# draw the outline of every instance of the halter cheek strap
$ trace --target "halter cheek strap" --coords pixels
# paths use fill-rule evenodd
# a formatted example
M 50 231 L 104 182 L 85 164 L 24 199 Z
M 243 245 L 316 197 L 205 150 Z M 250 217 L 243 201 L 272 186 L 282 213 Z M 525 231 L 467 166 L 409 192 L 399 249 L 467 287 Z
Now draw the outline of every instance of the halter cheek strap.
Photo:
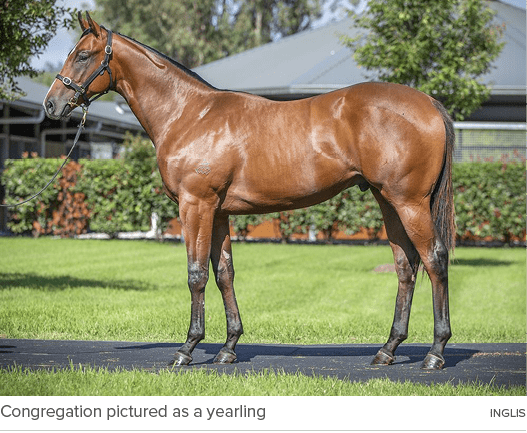
M 80 105 L 87 107 L 95 100 L 108 93 L 112 86 L 113 82 L 112 73 L 109 67 L 109 63 L 112 52 L 112 31 L 105 29 L 107 32 L 107 43 L 104 50 L 105 52 L 105 57 L 101 64 L 87 79 L 82 85 L 79 85 L 74 82 L 69 77 L 65 77 L 59 74 L 56 75 L 57 80 L 58 79 L 67 87 L 75 90 L 74 96 L 68 101 L 68 105 L 74 108 Z M 90 85 L 99 75 L 103 75 L 105 71 L 108 71 L 110 82 L 108 89 L 101 93 L 96 95 L 90 99 L 85 95 Z M 81 104 L 77 104 L 80 97 L 84 100 Z M 89 33 L 91 29 L 87 29 L 82 35 Z

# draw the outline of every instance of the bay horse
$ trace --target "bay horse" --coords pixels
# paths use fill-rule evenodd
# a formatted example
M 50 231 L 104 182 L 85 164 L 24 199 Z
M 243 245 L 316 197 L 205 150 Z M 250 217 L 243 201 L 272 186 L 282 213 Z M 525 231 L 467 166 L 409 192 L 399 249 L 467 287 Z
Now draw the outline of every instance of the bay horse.
M 386 83 L 363 83 L 306 99 L 280 102 L 245 93 L 217 89 L 187 68 L 146 45 L 100 26 L 87 13 L 85 19 L 80 12 L 78 17 L 83 33 L 48 92 L 43 103 L 47 115 L 53 119 L 66 119 L 77 106 L 85 107 L 100 94 L 112 90 L 123 96 L 152 141 L 166 194 L 179 205 L 180 218 L 185 235 L 188 264 L 188 284 L 191 295 L 191 321 L 186 341 L 176 352 L 170 365 L 188 365 L 192 360 L 191 353 L 205 333 L 204 292 L 209 276 L 209 260 L 224 303 L 227 325 L 227 341 L 214 359 L 214 363 L 233 363 L 236 359 L 235 347 L 243 331 L 233 285 L 234 274 L 228 216 L 283 211 L 317 204 L 354 185 L 371 190 L 381 208 L 398 275 L 398 287 L 393 324 L 387 342 L 374 357 L 372 364 L 385 366 L 394 362 L 396 347 L 407 338 L 410 311 L 418 267 L 421 262 L 431 281 L 434 319 L 434 341 L 422 364 L 424 369 L 442 369 L 444 348 L 451 335 L 448 295 L 449 251 L 454 249 L 455 229 L 451 172 L 454 141 L 453 123 L 443 106 L 432 97 L 406 86 Z

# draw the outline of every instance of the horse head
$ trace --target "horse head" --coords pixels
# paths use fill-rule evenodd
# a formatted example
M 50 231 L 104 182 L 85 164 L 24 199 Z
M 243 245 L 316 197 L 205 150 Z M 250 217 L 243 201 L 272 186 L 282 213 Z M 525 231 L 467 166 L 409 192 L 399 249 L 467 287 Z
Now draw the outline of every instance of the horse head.
M 43 104 L 47 116 L 53 119 L 63 119 L 69 117 L 74 109 L 79 106 L 87 107 L 93 100 L 109 91 L 114 83 L 109 63 L 112 56 L 112 32 L 98 25 L 87 12 L 85 20 L 80 11 L 77 18 L 83 31 L 81 38 L 69 54 L 60 72 L 51 86 L 44 100 Z

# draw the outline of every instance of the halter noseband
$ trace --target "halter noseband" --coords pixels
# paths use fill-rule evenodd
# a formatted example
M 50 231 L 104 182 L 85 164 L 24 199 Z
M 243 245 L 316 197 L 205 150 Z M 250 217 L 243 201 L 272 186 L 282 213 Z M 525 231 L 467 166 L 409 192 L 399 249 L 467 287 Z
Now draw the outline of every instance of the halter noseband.
M 78 106 L 83 105 L 87 108 L 93 101 L 106 94 L 111 89 L 113 80 L 111 70 L 109 67 L 110 56 L 112 55 L 112 31 L 108 30 L 101 26 L 101 27 L 107 31 L 107 43 L 104 50 L 105 52 L 105 57 L 101 64 L 87 79 L 81 86 L 73 82 L 70 78 L 57 74 L 56 77 L 58 79 L 67 87 L 75 90 L 75 95 L 69 100 L 67 104 L 74 108 Z M 105 70 L 107 70 L 110 78 L 110 83 L 108 89 L 101 93 L 96 95 L 89 99 L 86 95 L 89 86 L 99 75 L 103 75 Z M 83 33 L 81 37 L 91 32 L 91 29 L 87 28 Z M 84 102 L 80 104 L 77 103 L 80 96 Z

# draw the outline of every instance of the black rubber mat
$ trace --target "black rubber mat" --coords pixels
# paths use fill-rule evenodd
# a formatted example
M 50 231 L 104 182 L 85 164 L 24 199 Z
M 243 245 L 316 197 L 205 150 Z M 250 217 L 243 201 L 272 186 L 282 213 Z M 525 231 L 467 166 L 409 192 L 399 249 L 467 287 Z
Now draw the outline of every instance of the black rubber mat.
M 232 365 L 214 365 L 212 361 L 222 344 L 199 344 L 193 353 L 193 363 L 189 366 L 174 369 L 190 369 L 203 368 L 227 373 L 270 370 L 291 373 L 301 372 L 306 375 L 330 376 L 352 381 L 364 381 L 374 378 L 388 378 L 394 381 L 409 381 L 429 384 L 449 382 L 454 384 L 470 382 L 491 383 L 499 386 L 526 385 L 526 343 L 506 343 L 502 344 L 448 344 L 445 350 L 445 367 L 439 371 L 427 371 L 419 368 L 429 348 L 428 344 L 402 344 L 397 350 L 395 363 L 390 366 L 371 366 L 370 364 L 380 345 L 268 345 L 238 344 L 237 349 L 238 362 Z M 18 366 L 30 369 L 58 369 L 87 366 L 113 369 L 143 369 L 151 371 L 165 369 L 180 344 L 176 343 L 157 343 L 102 341 L 75 341 L 0 339 L 0 368 Z

